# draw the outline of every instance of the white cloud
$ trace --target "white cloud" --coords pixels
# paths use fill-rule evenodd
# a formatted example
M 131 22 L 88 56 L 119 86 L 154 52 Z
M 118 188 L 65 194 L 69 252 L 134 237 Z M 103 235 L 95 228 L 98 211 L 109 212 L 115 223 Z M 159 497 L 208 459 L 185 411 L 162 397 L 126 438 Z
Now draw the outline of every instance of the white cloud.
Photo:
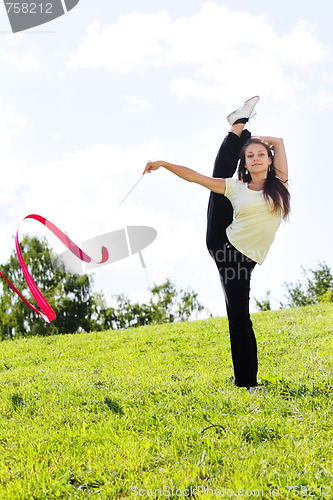
M 162 60 L 165 50 L 164 43 L 170 22 L 167 13 L 163 12 L 156 14 L 141 14 L 137 13 L 121 16 L 117 24 L 103 29 L 100 23 L 96 22 L 88 28 L 86 37 L 76 53 L 71 55 L 71 62 L 73 66 L 91 68 L 104 67 L 111 71 L 122 73 L 127 73 L 132 70 L 138 70 Z
M 17 226 L 19 221 L 18 208 L 28 189 L 23 174 L 25 165 L 23 160 L 15 151 L 15 141 L 24 130 L 27 122 L 25 118 L 17 112 L 14 108 L 9 106 L 3 107 L 3 100 L 0 96 L 0 158 L 1 172 L 0 195 L 0 213 L 1 235 L 0 261 L 7 260 L 13 247 L 12 235 L 16 232 Z
M 13 140 L 19 136 L 23 131 L 27 122 L 25 118 L 21 115 L 11 106 L 7 106 L 7 107 L 0 109 L 0 159 L 3 170 L 4 170 L 0 187 L 0 195 L 1 193 L 0 204 L 4 203 L 4 194 L 12 193 L 12 190 L 23 184 L 21 182 L 20 171 L 23 165 L 21 158 L 13 151 Z M 2 104 L 2 99 L 0 99 L 0 104 Z
M 275 47 L 275 57 L 279 57 L 285 63 L 289 63 L 302 69 L 309 67 L 312 64 L 319 62 L 324 61 L 328 55 L 325 48 L 323 46 L 315 37 L 315 26 L 303 21 L 293 26 L 291 33 L 278 40 Z
M 125 96 L 125 101 L 126 100 L 127 104 L 124 109 L 125 114 L 126 113 L 134 113 L 143 112 L 148 110 L 152 107 L 148 101 L 140 99 L 134 96 Z
M 91 68 L 104 68 L 112 72 L 123 73 L 142 71 L 147 68 L 176 66 L 182 68 L 182 74 L 171 83 L 171 88 L 179 98 L 194 97 L 215 102 L 226 103 L 241 95 L 246 97 L 252 93 L 266 93 L 278 100 L 293 96 L 304 89 L 305 73 L 312 72 L 315 65 L 324 61 L 328 56 L 327 51 L 315 37 L 315 27 L 304 22 L 294 25 L 288 34 L 278 35 L 265 15 L 255 15 L 247 12 L 231 11 L 224 6 L 219 6 L 212 2 L 205 2 L 197 15 L 172 20 L 165 11 L 154 14 L 129 14 L 119 17 L 117 24 L 107 27 L 97 23 L 90 26 L 82 43 L 71 57 L 72 67 Z
M 26 124 L 26 119 L 21 115 L 15 111 L 13 107 L 8 106 L 4 109 L 0 110 L 0 133 L 1 149 L 6 144 L 8 144 L 10 139 L 12 139 L 18 135 L 22 132 Z
M 333 91 L 329 89 L 321 88 L 320 88 L 317 93 L 315 97 L 315 100 L 318 105 L 322 108 L 329 107 L 333 105 Z
M 2 61 L 9 65 L 14 67 L 20 71 L 27 71 L 34 70 L 39 68 L 39 63 L 32 49 L 27 50 L 23 53 L 13 52 L 15 51 L 6 49 L 0 51 L 0 57 Z

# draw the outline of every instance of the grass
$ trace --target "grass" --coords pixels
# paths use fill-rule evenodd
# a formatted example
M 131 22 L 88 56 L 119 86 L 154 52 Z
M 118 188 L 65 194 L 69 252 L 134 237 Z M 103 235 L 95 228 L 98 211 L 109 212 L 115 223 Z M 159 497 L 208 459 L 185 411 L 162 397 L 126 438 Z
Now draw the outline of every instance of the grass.
M 258 342 L 261 384 L 259 393 L 254 395 L 232 385 L 232 368 L 226 318 L 124 330 L 6 341 L 1 344 L 0 373 L 0 498 L 6 500 L 45 499 L 188 498 L 230 497 L 238 493 L 245 498 L 333 498 L 332 464 L 333 432 L 332 428 L 333 364 L 333 304 L 254 314 L 253 320 Z

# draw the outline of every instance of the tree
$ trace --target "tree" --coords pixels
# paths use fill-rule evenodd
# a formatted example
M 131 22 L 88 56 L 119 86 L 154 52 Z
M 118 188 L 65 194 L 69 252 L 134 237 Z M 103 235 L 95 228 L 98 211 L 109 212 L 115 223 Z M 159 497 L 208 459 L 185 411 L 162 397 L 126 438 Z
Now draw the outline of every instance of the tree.
M 259 311 L 266 311 L 271 310 L 270 297 L 271 292 L 267 290 L 266 295 L 262 300 L 254 299 L 256 303 L 256 307 L 257 307 Z
M 39 335 L 43 336 L 64 333 L 75 333 L 83 331 L 99 331 L 105 329 L 117 329 L 190 319 L 196 313 L 201 311 L 205 308 L 198 302 L 197 294 L 193 291 L 176 290 L 175 286 L 169 279 L 161 285 L 155 285 L 150 289 L 151 297 L 147 304 L 143 303 L 132 303 L 124 294 L 116 295 L 117 307 L 107 307 L 103 293 L 93 293 L 92 288 L 93 282 L 91 276 L 73 274 L 54 267 L 52 263 L 52 251 L 48 246 L 46 239 L 40 240 L 34 237 L 25 236 L 21 244 L 22 255 L 36 284 L 53 309 L 57 317 L 49 324 L 28 307 L 13 291 L 5 281 L 0 282 L 0 325 L 2 338 Z M 7 264 L 0 266 L 0 269 L 29 302 L 35 303 L 26 283 L 14 250 Z
M 326 263 L 320 262 L 317 270 L 309 270 L 307 273 L 303 267 L 302 269 L 305 279 L 303 283 L 299 281 L 296 283 L 284 283 L 288 293 L 287 298 L 287 304 L 284 306 L 291 307 L 295 307 L 316 304 L 322 302 L 333 302 L 333 277 L 330 269 Z M 312 273 L 312 278 L 309 277 L 308 273 Z
M 145 326 L 149 324 L 157 324 L 188 320 L 204 309 L 198 300 L 197 295 L 193 290 L 189 291 L 182 290 L 177 291 L 175 285 L 168 279 L 161 285 L 154 285 L 150 290 L 151 296 L 148 303 L 131 303 L 129 299 L 123 294 L 115 296 L 117 303 L 117 308 L 106 308 L 100 311 L 101 323 L 103 328 L 109 328 L 116 329 L 140 326 Z
M 25 236 L 21 244 L 22 255 L 35 282 L 55 312 L 57 319 L 48 324 L 33 311 L 26 306 L 4 280 L 1 284 L 0 309 L 0 325 L 2 338 L 36 335 L 48 335 L 60 333 L 73 333 L 85 330 L 90 330 L 91 323 L 95 310 L 94 300 L 91 289 L 92 281 L 88 275 L 76 275 L 60 270 L 55 269 L 52 263 L 49 247 L 46 240 L 33 237 Z M 1 271 L 16 287 L 29 302 L 35 302 L 28 289 L 15 252 L 13 251 L 7 264 L 0 266 Z

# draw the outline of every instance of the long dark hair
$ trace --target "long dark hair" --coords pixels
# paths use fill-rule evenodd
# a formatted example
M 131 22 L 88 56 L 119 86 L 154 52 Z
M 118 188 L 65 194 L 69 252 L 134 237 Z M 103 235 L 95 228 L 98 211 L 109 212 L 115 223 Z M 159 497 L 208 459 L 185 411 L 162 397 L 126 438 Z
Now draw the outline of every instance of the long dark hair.
M 252 178 L 250 174 L 246 169 L 245 162 L 245 149 L 251 144 L 258 144 L 262 145 L 266 148 L 268 155 L 272 162 L 269 166 L 266 179 L 263 188 L 263 195 L 266 201 L 270 204 L 272 204 L 272 211 L 274 212 L 281 213 L 283 218 L 287 218 L 290 211 L 290 195 L 288 190 L 282 181 L 277 177 L 274 165 L 274 155 L 269 145 L 257 138 L 251 138 L 246 142 L 241 151 L 240 156 L 240 160 L 238 170 L 238 178 L 244 182 L 250 182 Z

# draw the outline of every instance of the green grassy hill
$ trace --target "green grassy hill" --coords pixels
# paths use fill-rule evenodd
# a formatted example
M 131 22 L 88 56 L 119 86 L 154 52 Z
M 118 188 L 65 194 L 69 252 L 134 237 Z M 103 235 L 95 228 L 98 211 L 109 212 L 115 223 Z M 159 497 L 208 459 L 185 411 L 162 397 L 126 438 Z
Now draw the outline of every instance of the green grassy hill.
M 258 341 L 260 390 L 255 396 L 232 385 L 232 367 L 226 318 L 164 325 L 135 329 L 26 339 L 2 342 L 0 360 L 0 499 L 36 499 L 195 498 L 230 497 L 237 494 L 245 498 L 333 498 L 333 426 L 332 422 L 333 406 L 333 304 L 254 314 L 253 321 Z

